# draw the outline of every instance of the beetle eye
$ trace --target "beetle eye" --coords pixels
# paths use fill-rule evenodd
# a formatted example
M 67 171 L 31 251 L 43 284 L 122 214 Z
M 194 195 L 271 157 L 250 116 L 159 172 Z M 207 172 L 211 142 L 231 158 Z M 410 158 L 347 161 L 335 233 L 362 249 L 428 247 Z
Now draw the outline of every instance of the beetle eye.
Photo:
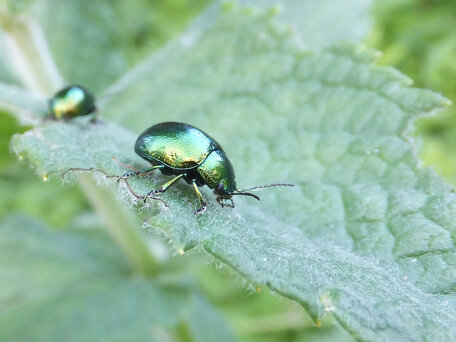
M 222 198 L 225 199 L 229 199 L 232 197 L 232 193 L 229 191 L 224 183 L 225 182 L 220 182 L 218 186 L 215 188 L 215 192 Z
M 219 195 L 223 195 L 227 193 L 226 192 L 224 184 L 221 181 L 217 186 L 215 190 L 216 190 L 216 191 Z

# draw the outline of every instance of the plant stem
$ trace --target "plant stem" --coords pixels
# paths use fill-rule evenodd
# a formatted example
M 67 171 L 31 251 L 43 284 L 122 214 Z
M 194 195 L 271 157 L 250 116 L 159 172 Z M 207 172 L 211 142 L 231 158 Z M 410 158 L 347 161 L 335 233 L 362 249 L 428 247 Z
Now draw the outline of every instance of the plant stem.
M 152 256 L 139 233 L 135 225 L 130 224 L 135 221 L 135 219 L 113 196 L 112 191 L 97 186 L 89 175 L 79 174 L 75 177 L 92 206 L 102 218 L 105 224 L 105 228 L 121 249 L 133 267 L 134 271 L 143 275 L 153 275 L 158 269 L 158 262 Z
M 28 89 L 35 92 L 49 95 L 61 88 L 64 82 L 53 60 L 40 26 L 30 18 L 21 16 L 5 15 L 0 9 L 0 26 L 4 27 L 8 54 L 11 67 L 15 69 L 17 75 Z M 78 175 L 76 178 L 82 190 L 96 212 L 101 216 L 105 223 L 104 228 L 124 253 L 135 273 L 147 276 L 155 274 L 159 265 L 159 259 L 151 254 L 138 229 L 138 222 L 113 196 L 112 192 L 99 186 L 87 175 Z

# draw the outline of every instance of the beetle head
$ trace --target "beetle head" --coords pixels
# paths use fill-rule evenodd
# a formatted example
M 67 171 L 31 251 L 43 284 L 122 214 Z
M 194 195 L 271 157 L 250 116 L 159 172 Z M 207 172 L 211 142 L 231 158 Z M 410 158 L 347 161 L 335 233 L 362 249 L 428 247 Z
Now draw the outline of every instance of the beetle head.
M 230 199 L 233 195 L 233 194 L 236 190 L 236 184 L 234 180 L 231 180 L 227 178 L 223 178 L 214 190 L 214 192 L 219 198 L 224 199 Z
M 225 200 L 230 199 L 235 195 L 249 196 L 254 198 L 258 200 L 260 200 L 260 199 L 257 195 L 247 192 L 244 190 L 238 190 L 236 189 L 236 185 L 234 180 L 230 181 L 226 178 L 224 178 L 215 189 L 214 192 L 219 196 L 217 197 L 221 200 Z

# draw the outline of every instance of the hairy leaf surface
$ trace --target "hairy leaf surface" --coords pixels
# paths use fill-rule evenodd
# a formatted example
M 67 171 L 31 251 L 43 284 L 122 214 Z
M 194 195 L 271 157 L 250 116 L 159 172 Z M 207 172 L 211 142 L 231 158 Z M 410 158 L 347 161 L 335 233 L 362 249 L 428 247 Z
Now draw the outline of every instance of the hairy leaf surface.
M 241 4 L 248 5 L 258 6 L 266 8 L 270 6 L 278 6 L 279 16 L 283 20 L 293 24 L 293 27 L 302 33 L 301 38 L 305 46 L 309 48 L 318 48 L 326 46 L 342 41 L 351 41 L 355 42 L 360 41 L 364 38 L 370 27 L 370 21 L 368 13 L 372 2 L 371 0 L 354 0 L 350 1 L 342 0 L 322 0 L 318 1 L 300 0 L 288 0 L 280 2 L 276 0 L 241 0 Z
M 179 251 L 198 246 L 237 270 L 255 284 L 266 285 L 280 293 L 301 303 L 316 320 L 329 312 L 357 338 L 365 340 L 441 340 L 456 339 L 455 316 L 456 251 L 454 245 L 456 226 L 456 195 L 431 169 L 420 167 L 413 144 L 405 133 L 412 119 L 421 113 L 430 112 L 448 102 L 439 95 L 409 87 L 410 80 L 393 69 L 375 67 L 375 53 L 363 48 L 341 45 L 316 51 L 305 51 L 297 44 L 300 40 L 289 26 L 275 22 L 270 12 L 240 9 L 224 14 L 215 25 L 156 54 L 112 88 L 122 92 L 102 109 L 101 116 L 113 119 L 125 127 L 105 121 L 92 126 L 84 118 L 68 123 L 54 123 L 17 136 L 13 140 L 14 151 L 30 160 L 41 175 L 63 172 L 69 168 L 99 169 L 95 174 L 120 175 L 129 170 L 112 160 L 112 156 L 137 168 L 148 167 L 133 152 L 135 137 L 148 126 L 161 121 L 185 121 L 203 129 L 221 144 L 234 165 L 239 188 L 259 184 L 288 181 L 296 184 L 295 188 L 272 188 L 261 191 L 262 203 L 249 198 L 236 198 L 237 209 L 219 208 L 210 191 L 203 191 L 210 208 L 204 215 L 193 216 L 198 203 L 189 185 L 180 184 L 162 196 L 169 208 L 153 200 L 161 209 L 147 222 L 164 232 Z M 134 193 L 143 195 L 170 178 L 156 174 L 148 178 L 130 180 Z M 135 199 L 121 182 L 121 196 Z

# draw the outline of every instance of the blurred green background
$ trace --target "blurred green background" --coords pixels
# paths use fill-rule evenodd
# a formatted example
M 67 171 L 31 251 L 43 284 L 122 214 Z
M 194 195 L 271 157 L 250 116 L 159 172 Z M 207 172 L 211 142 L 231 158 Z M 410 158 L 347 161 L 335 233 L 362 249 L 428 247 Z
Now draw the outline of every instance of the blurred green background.
M 373 13 L 374 27 L 366 41 L 368 45 L 382 51 L 381 65 L 393 66 L 414 80 L 414 86 L 439 92 L 452 101 L 453 105 L 439 112 L 437 116 L 417 120 L 415 136 L 421 149 L 420 154 L 425 163 L 432 167 L 452 184 L 456 184 L 456 159 L 453 154 L 456 146 L 456 108 L 454 104 L 456 100 L 456 2 L 449 0 L 386 0 L 376 1 Z
M 371 11 L 373 26 L 365 41 L 367 45 L 383 52 L 379 64 L 395 67 L 413 79 L 417 87 L 428 88 L 441 93 L 455 103 L 456 97 L 456 0 L 378 0 Z M 300 341 L 351 340 L 347 333 L 333 325 L 330 317 L 317 329 L 298 305 L 271 293 L 267 289 L 255 290 L 244 284 L 242 279 L 227 269 L 214 267 L 204 256 L 188 256 L 189 272 L 196 276 L 199 284 L 212 303 L 224 313 L 240 340 L 245 341 Z M 85 198 L 78 188 L 66 184 L 62 190 L 62 182 L 55 178 L 45 183 L 35 175 L 26 162 L 19 162 L 9 151 L 9 141 L 12 135 L 27 130 L 6 113 L 0 112 L 0 218 L 14 212 L 24 213 L 45 222 L 54 229 L 64 229 L 77 219 L 80 223 L 82 218 L 91 222 L 98 222 Z M 129 54 L 124 62 L 126 68 L 136 63 L 153 50 L 161 46 L 182 29 L 209 1 L 201 1 L 197 7 L 189 5 L 188 1 L 157 1 L 155 14 L 138 22 L 130 18 L 137 18 L 140 7 L 126 6 L 119 19 L 134 24 L 125 31 L 119 44 L 128 45 L 134 53 Z M 456 185 L 456 159 L 453 152 L 456 148 L 456 106 L 451 106 L 438 113 L 436 117 L 419 119 L 413 133 L 421 147 L 420 155 L 426 164 L 431 166 L 451 183 Z

